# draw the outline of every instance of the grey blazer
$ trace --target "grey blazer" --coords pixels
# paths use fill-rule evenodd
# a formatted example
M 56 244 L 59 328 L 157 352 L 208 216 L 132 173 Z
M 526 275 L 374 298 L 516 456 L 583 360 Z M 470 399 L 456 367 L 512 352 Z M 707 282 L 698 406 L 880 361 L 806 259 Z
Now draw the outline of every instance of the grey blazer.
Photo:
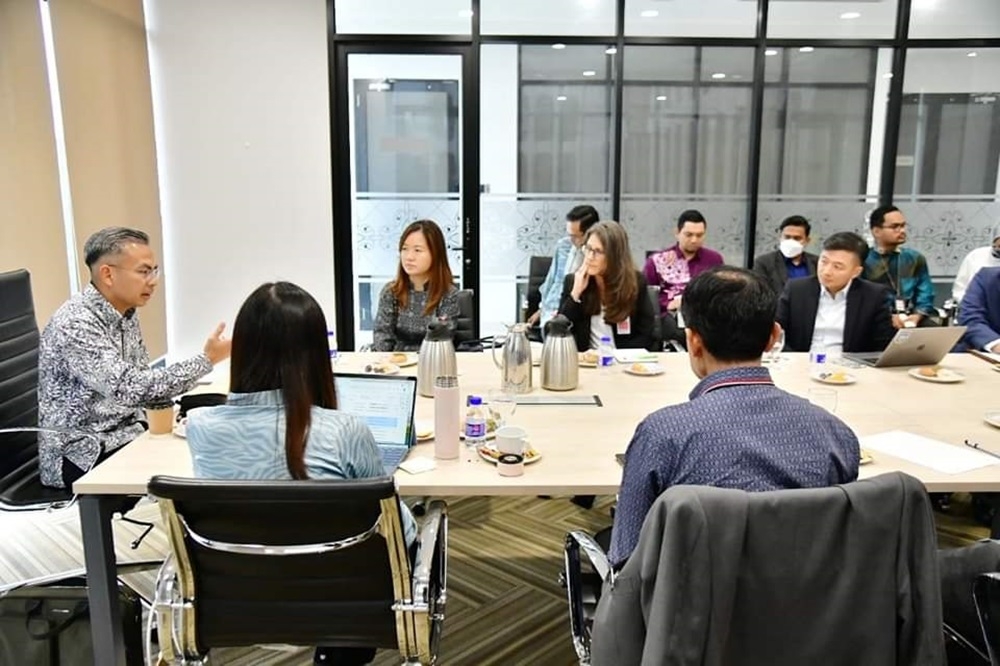
M 597 607 L 592 634 L 593 666 L 799 666 L 812 663 L 830 666 L 944 665 L 940 582 L 936 557 L 936 535 L 929 500 L 920 481 L 901 473 L 888 473 L 853 483 L 824 488 L 751 493 L 703 486 L 674 486 L 660 495 L 645 518 L 638 546 L 611 586 L 606 584 Z
M 781 294 L 788 280 L 787 269 L 784 257 L 778 250 L 757 256 L 754 261 L 752 269 L 764 277 L 777 294 Z M 815 276 L 817 272 L 818 256 L 805 251 L 804 256 L 810 276 Z

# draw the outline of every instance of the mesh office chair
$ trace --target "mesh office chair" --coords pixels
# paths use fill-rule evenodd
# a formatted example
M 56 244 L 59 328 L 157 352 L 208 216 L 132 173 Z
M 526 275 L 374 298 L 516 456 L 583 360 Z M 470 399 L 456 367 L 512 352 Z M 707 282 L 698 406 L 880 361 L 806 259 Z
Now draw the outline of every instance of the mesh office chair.
M 429 503 L 412 563 L 404 541 L 397 494 L 392 479 L 304 481 L 213 481 L 156 476 L 149 483 L 148 492 L 159 499 L 173 553 L 159 574 L 154 609 L 161 639 L 159 663 L 202 663 L 212 648 L 268 643 L 398 649 L 407 664 L 434 664 L 444 618 L 447 564 L 447 513 L 443 501 Z

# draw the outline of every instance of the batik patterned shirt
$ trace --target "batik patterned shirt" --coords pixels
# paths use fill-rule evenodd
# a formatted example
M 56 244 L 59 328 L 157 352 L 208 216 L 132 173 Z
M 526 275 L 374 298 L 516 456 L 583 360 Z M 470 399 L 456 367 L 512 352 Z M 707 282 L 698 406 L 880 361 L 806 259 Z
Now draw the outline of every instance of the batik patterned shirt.
M 887 286 L 891 292 L 891 300 L 904 300 L 906 312 L 927 315 L 935 314 L 934 304 L 935 293 L 926 258 L 918 251 L 903 247 L 883 255 L 877 248 L 871 247 L 866 257 L 862 278 Z
M 649 256 L 644 267 L 644 273 L 648 285 L 660 286 L 660 297 L 661 313 L 667 313 L 670 302 L 676 297 L 681 295 L 689 282 L 699 274 L 724 263 L 724 259 L 720 253 L 705 247 L 699 248 L 691 259 L 686 259 L 678 243 L 667 249 Z
M 624 564 L 637 545 L 642 524 L 652 504 L 663 491 L 674 485 L 704 485 L 753 491 L 823 487 L 856 480 L 860 453 L 858 439 L 848 426 L 827 411 L 775 387 L 767 369 L 757 366 L 721 370 L 703 379 L 690 393 L 688 402 L 662 408 L 646 417 L 637 427 L 628 449 L 614 522 L 609 560 L 616 568 Z
M 150 368 L 148 352 L 143 341 L 135 308 L 120 314 L 93 285 L 88 285 L 83 291 L 73 296 L 56 311 L 41 335 L 39 355 L 39 427 L 71 432 L 58 434 L 42 433 L 39 439 L 40 474 L 43 485 L 62 488 L 62 457 L 84 470 L 92 466 L 102 451 L 113 451 L 141 434 L 147 427 L 144 408 L 167 405 L 176 396 L 191 389 L 199 379 L 211 371 L 212 365 L 205 353 L 158 370 Z M 97 437 L 81 437 L 72 433 L 91 433 Z
M 437 306 L 430 314 L 424 314 L 428 296 L 428 291 L 417 291 L 409 287 L 407 307 L 401 307 L 394 295 L 391 283 L 385 286 L 380 295 L 373 336 L 373 348 L 377 351 L 418 351 L 423 340 L 429 323 L 437 319 L 446 319 L 453 322 L 459 317 L 458 290 L 453 286 L 446 292 Z

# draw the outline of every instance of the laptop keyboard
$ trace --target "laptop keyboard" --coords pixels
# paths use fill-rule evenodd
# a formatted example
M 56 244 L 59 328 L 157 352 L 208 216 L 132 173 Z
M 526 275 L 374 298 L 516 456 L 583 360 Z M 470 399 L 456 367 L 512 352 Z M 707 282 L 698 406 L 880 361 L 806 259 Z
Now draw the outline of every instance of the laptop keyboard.
M 408 451 L 408 447 L 396 446 L 378 446 L 386 473 L 391 476 L 405 456 Z

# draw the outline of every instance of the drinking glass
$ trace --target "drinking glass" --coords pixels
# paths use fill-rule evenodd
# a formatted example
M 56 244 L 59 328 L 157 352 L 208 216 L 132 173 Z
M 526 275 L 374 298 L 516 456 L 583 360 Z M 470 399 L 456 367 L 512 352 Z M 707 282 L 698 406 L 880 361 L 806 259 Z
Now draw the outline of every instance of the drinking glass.
M 785 343 L 785 333 L 783 329 L 779 329 L 779 333 L 772 346 L 768 351 L 768 359 L 770 363 L 778 363 L 781 359 L 781 353 L 783 350 Z
M 811 403 L 825 409 L 831 413 L 835 413 L 837 408 L 837 391 L 827 388 L 810 388 L 808 391 L 808 398 Z
M 487 398 L 490 410 L 495 413 L 499 420 L 496 427 L 501 427 L 505 425 L 509 425 L 511 418 L 516 409 L 516 398 L 515 393 L 501 389 L 493 389 L 489 391 Z

